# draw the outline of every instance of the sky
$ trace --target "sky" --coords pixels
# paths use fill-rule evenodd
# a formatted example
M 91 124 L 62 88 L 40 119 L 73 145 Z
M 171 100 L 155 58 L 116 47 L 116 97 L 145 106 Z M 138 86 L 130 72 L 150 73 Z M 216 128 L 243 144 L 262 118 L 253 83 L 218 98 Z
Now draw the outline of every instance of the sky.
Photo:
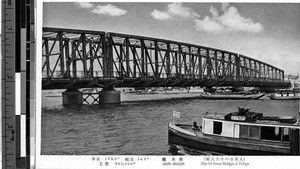
M 226 3 L 164 2 L 160 3 L 156 2 L 85 2 L 44 2 L 43 7 L 43 27 L 51 27 L 94 30 L 129 34 L 152 37 L 191 43 L 198 45 L 216 48 L 242 54 L 270 64 L 284 70 L 286 74 L 300 74 L 300 3 Z

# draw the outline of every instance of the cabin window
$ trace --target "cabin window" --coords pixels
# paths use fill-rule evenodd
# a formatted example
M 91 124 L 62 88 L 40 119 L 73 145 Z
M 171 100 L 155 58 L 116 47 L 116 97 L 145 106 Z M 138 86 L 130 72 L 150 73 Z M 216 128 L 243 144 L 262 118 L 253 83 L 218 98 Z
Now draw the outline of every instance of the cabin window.
M 245 138 L 256 139 L 260 139 L 260 127 L 258 126 L 252 126 L 244 125 L 240 125 L 240 138 Z
M 269 127 L 263 126 L 265 127 L 261 127 L 261 139 L 271 140 L 280 141 L 281 141 L 281 128 L 277 127 Z
M 220 122 L 214 121 L 213 124 L 213 134 L 221 134 L 222 132 L 222 122 Z
M 240 125 L 240 138 L 248 138 L 248 128 L 249 126 L 244 125 Z
M 289 129 L 287 128 L 282 128 L 283 132 L 282 141 L 289 141 Z
M 258 126 L 250 126 L 250 130 L 249 137 L 255 139 L 260 139 L 260 127 Z

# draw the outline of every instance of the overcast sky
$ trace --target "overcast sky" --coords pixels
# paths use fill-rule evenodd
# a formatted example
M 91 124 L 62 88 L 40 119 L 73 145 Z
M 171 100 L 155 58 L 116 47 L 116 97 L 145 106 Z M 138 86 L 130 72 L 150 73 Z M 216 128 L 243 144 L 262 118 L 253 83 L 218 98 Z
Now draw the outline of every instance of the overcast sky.
M 59 2 L 45 2 L 43 8 L 43 26 L 49 27 L 53 27 L 96 30 L 108 32 L 114 32 L 154 37 L 191 43 L 199 45 L 222 49 L 242 54 L 271 64 L 281 69 L 285 70 L 285 74 L 295 74 L 300 73 L 300 3 L 295 4 L 289 3 L 201 3 L 139 3 L 129 2 L 115 3 L 111 2 L 101 3 L 77 3 L 69 2 L 65 3 Z

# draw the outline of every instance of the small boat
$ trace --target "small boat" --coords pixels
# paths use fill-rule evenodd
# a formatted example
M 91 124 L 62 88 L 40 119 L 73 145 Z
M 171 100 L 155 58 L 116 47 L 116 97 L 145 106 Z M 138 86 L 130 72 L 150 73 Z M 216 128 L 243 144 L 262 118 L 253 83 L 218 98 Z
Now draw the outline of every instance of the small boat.
M 260 113 L 249 111 L 250 109 L 239 108 L 238 111 L 226 114 L 219 114 L 205 113 L 202 119 L 202 125 L 200 126 L 195 122 L 192 124 L 183 124 L 169 123 L 168 130 L 168 138 L 169 144 L 181 145 L 187 147 L 198 150 L 216 152 L 228 155 L 299 155 L 299 133 L 300 131 L 299 120 L 292 116 L 282 116 L 278 117 L 268 116 L 264 116 Z
M 268 96 L 270 99 L 277 100 L 300 100 L 300 96 L 299 93 L 274 93 L 276 94 L 272 94 Z
M 262 93 L 253 94 L 249 93 L 251 94 L 243 93 L 234 93 L 230 94 L 220 93 L 211 94 L 209 93 L 206 93 L 199 95 L 198 98 L 203 99 L 229 99 L 227 100 L 232 99 L 258 99 L 264 96 L 266 94 Z

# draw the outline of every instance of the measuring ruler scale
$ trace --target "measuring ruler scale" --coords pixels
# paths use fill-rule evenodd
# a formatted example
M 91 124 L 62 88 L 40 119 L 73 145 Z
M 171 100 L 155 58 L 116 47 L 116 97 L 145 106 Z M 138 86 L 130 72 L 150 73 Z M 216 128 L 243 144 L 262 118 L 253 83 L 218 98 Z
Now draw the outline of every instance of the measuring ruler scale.
M 34 0 L 3 0 L 2 3 L 2 77 L 2 153 L 2 169 L 15 168 L 30 168 L 30 103 L 31 99 L 30 90 L 30 61 L 33 51 L 31 51 L 32 45 L 32 36 L 34 29 L 31 29 L 34 19 L 31 19 L 34 15 L 32 11 L 34 8 Z

